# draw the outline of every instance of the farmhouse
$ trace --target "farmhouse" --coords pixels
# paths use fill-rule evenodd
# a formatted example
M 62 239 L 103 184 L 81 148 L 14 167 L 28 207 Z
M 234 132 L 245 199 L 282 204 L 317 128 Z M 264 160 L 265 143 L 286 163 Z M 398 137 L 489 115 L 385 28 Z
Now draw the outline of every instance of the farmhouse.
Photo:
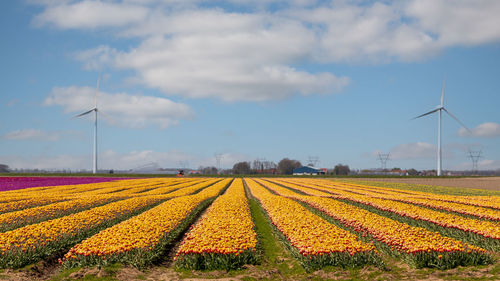
M 309 166 L 304 166 L 297 168 L 293 169 L 293 175 L 316 175 L 325 174 L 325 172 L 323 170 L 319 169 Z

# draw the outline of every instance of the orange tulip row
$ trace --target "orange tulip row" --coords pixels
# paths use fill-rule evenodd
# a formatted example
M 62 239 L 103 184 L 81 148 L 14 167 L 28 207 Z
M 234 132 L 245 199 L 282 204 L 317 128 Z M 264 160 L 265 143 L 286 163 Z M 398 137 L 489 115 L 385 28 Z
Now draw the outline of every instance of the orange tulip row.
M 459 215 L 441 212 L 418 206 L 411 204 L 390 200 L 377 198 L 373 197 L 340 190 L 309 185 L 311 188 L 304 187 L 304 185 L 298 185 L 287 182 L 277 180 L 276 182 L 295 188 L 312 195 L 319 190 L 325 191 L 325 196 L 349 200 L 371 206 L 385 211 L 389 211 L 397 214 L 418 220 L 428 221 L 443 227 L 454 228 L 473 233 L 478 234 L 487 238 L 500 239 L 500 223 L 498 222 L 467 218 Z
M 373 191 L 378 193 L 404 196 L 408 198 L 424 198 L 444 202 L 457 203 L 500 210 L 500 198 L 493 196 L 458 196 L 439 194 L 410 190 L 406 190 L 394 188 L 359 184 L 355 183 L 342 182 L 320 179 L 308 179 L 305 181 L 300 179 L 296 179 L 296 182 L 306 182 L 304 183 L 319 185 L 325 187 L 347 188 L 350 190 L 355 190 L 358 192 L 362 190 L 367 191 Z M 394 186 L 399 184 L 390 183 Z
M 378 240 L 390 246 L 395 250 L 410 254 L 421 252 L 468 252 L 466 251 L 486 252 L 482 249 L 471 245 L 468 245 L 460 241 L 443 236 L 420 227 L 414 227 L 370 212 L 352 205 L 329 198 L 316 196 L 302 195 L 271 182 L 260 181 L 268 188 L 281 195 L 296 199 L 309 204 L 357 231 L 368 233 Z M 304 187 L 300 191 L 307 191 Z
M 104 230 L 74 246 L 64 257 L 62 261 L 67 266 L 71 266 L 79 264 L 99 263 L 101 260 L 108 259 L 126 262 L 126 254 L 131 251 L 136 250 L 132 255 L 136 255 L 138 251 L 146 252 L 151 251 L 153 257 L 155 251 L 159 251 L 158 247 L 164 246 L 165 239 L 169 237 L 169 233 L 177 228 L 180 223 L 202 202 L 217 195 L 222 189 L 228 185 L 230 178 L 217 182 L 198 193 L 193 195 L 178 197 L 165 202 L 143 213 Z M 191 187 L 183 189 L 194 191 Z
M 333 225 L 322 218 L 314 214 L 295 201 L 282 196 L 274 195 L 255 181 L 247 178 L 246 182 L 252 194 L 261 204 L 264 209 L 267 213 L 271 221 L 276 227 L 283 234 L 293 247 L 295 247 L 302 256 L 312 256 L 336 253 L 348 253 L 352 255 L 362 252 L 373 252 L 375 249 L 373 245 L 365 243 L 359 240 L 357 236 L 347 231 Z
M 247 198 L 246 199 L 243 183 L 241 179 L 235 179 L 224 195 L 218 197 L 199 221 L 187 234 L 183 240 L 176 255 L 180 260 L 184 255 L 195 254 L 211 253 L 224 254 L 233 254 L 237 255 L 247 250 L 256 251 L 257 237 L 251 216 Z
M 308 183 L 319 187 L 327 187 L 337 190 L 345 191 L 377 198 L 387 199 L 439 209 L 450 211 L 492 220 L 500 220 L 500 210 L 485 207 L 481 207 L 463 202 L 460 203 L 443 200 L 444 196 L 425 194 L 417 195 L 405 193 L 389 191 L 380 188 L 340 183 L 334 183 L 330 181 L 321 181 L 315 180 Z M 302 183 L 307 183 L 303 179 Z M 464 199 L 459 199 L 457 200 L 461 201 Z

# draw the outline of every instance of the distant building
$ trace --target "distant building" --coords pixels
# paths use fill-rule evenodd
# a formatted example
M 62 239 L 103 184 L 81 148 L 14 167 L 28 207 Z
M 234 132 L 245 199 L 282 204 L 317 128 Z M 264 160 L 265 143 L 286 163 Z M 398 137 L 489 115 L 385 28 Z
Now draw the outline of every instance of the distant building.
M 297 168 L 293 169 L 293 175 L 318 175 L 325 174 L 324 170 L 315 168 L 310 166 L 304 166 Z

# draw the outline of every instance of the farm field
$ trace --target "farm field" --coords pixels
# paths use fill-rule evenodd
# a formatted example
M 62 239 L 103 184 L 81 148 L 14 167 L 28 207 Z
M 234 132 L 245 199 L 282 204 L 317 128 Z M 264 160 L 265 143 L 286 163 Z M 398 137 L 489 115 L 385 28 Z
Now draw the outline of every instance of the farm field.
M 180 280 L 184 279 L 279 280 L 399 280 L 403 279 L 426 280 L 500 280 L 500 197 L 496 191 L 428 185 L 311 178 L 149 178 L 121 179 L 117 178 L 29 179 L 0 178 L 0 221 L 0 280 Z

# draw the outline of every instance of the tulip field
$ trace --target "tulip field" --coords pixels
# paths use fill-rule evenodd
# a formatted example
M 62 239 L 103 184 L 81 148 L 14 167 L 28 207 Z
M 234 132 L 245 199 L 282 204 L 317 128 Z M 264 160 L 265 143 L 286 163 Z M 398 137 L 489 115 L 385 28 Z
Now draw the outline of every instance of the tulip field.
M 497 266 L 500 249 L 500 196 L 452 195 L 397 188 L 393 186 L 362 184 L 358 182 L 318 178 L 209 178 L 197 177 L 139 178 L 30 178 L 0 177 L 0 268 L 7 270 L 17 269 L 43 262 L 52 263 L 62 271 L 118 264 L 140 270 L 164 266 L 175 272 L 223 270 L 229 271 L 263 267 L 277 262 L 270 252 L 270 243 L 274 240 L 286 258 L 279 259 L 290 267 L 296 263 L 306 275 L 319 270 L 375 268 L 381 272 L 388 271 L 392 264 L 403 264 L 409 268 L 446 270 L 460 267 Z

